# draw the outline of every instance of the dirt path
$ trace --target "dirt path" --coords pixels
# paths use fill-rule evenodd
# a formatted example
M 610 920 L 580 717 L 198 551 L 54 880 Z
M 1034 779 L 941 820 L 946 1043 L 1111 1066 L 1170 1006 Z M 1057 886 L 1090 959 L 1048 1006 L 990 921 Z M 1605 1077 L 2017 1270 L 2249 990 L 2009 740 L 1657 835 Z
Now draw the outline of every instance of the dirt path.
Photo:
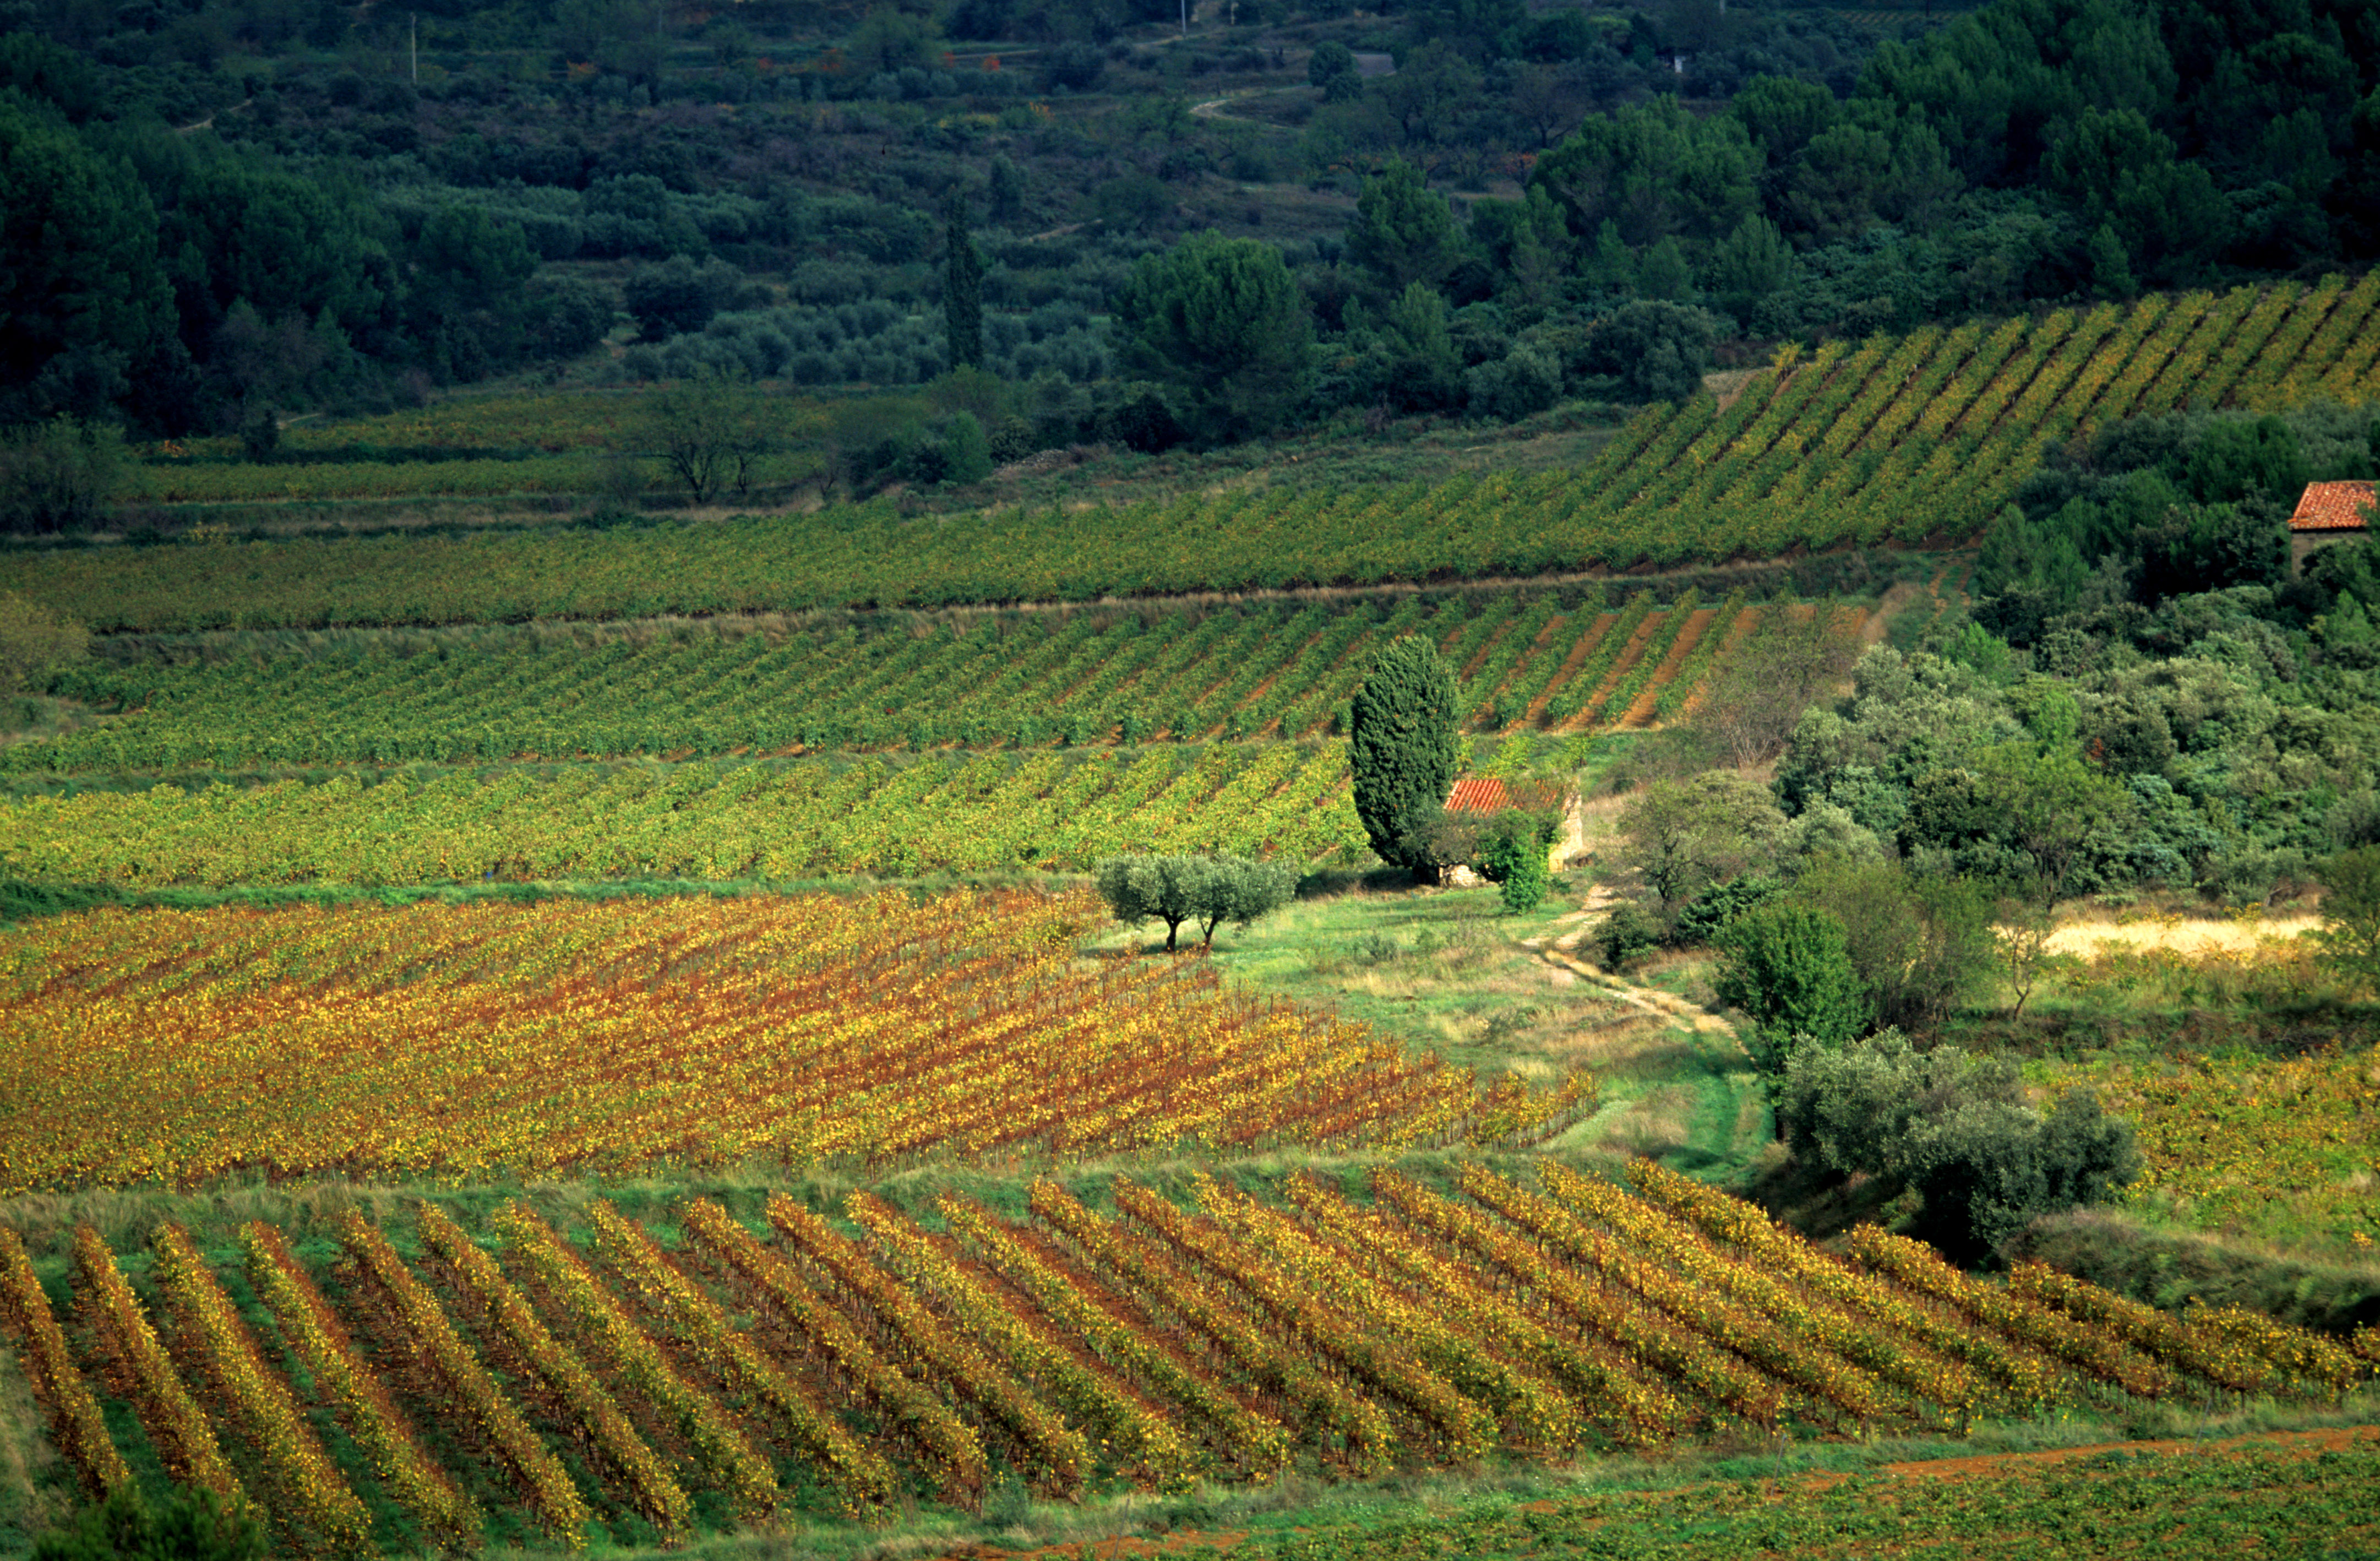
M 1609 910 L 1609 899 L 1598 905 L 1592 896 L 1587 908 L 1560 920 L 1572 929 L 1550 939 L 1520 939 L 1546 964 L 1563 970 L 1666 1023 L 1683 1024 L 1698 1031 L 1735 1039 L 1732 1028 L 1726 1020 L 1673 994 L 1629 982 L 1578 957 L 1575 951 L 1587 935 L 1585 924 Z
M 1882 641 L 1892 619 L 1914 604 L 1933 602 L 1926 588 L 1903 579 L 1889 587 L 1880 600 L 1877 607 L 1861 626 L 1859 638 L 1863 646 L 1872 646 Z
M 2174 1439 L 2106 1443 L 2033 1452 L 1976 1455 L 1949 1458 L 1899 1462 L 1883 1466 L 1884 1472 L 1905 1477 L 1960 1478 L 1992 1475 L 2023 1468 L 2046 1466 L 2115 1453 L 2179 1455 L 2265 1449 L 2296 1451 L 2308 1456 L 2346 1449 L 2359 1443 L 2380 1441 L 2380 1426 L 2365 1425 L 2296 1432 L 2262 1433 L 2212 1441 L 2192 1441 Z

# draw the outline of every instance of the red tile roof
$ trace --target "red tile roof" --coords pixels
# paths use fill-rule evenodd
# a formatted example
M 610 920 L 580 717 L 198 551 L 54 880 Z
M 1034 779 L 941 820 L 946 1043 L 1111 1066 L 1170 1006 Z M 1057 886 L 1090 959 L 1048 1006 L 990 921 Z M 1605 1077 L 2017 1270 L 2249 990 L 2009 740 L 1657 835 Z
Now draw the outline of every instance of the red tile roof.
M 1512 806 L 1509 789 L 1501 777 L 1463 777 L 1455 782 L 1446 803 L 1446 811 L 1460 813 L 1490 813 L 1505 810 Z
M 1511 784 L 1501 777 L 1460 777 L 1453 786 L 1444 808 L 1450 813 L 1490 814 L 1514 808 L 1541 810 L 1554 807 L 1561 801 L 1560 788 L 1553 783 L 1524 781 Z
M 2372 481 L 2341 481 L 2308 484 L 2289 522 L 2292 531 L 2365 530 L 2369 527 L 2364 512 L 2374 505 L 2376 486 Z

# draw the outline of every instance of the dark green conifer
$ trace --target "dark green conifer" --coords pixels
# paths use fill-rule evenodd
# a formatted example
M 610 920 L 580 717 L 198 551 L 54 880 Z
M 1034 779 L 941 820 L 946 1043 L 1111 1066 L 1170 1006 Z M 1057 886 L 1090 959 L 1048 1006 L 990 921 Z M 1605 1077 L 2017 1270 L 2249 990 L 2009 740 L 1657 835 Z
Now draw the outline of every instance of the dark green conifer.
M 1391 864 L 1419 869 L 1431 863 L 1415 839 L 1443 806 L 1457 772 L 1459 697 L 1453 674 L 1430 640 L 1403 635 L 1385 648 L 1352 705 L 1351 753 L 1354 806 L 1376 852 Z
M 944 295 L 949 367 L 980 367 L 983 360 L 981 285 L 984 264 L 968 234 L 964 192 L 953 189 L 947 217 Z

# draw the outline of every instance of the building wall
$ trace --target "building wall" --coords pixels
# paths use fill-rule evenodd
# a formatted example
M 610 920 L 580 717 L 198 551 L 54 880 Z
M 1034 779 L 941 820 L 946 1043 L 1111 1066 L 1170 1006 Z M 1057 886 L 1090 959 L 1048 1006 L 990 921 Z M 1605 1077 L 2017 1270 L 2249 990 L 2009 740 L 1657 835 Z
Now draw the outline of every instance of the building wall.
M 2293 578 L 2301 574 L 2304 562 L 2312 554 L 2325 547 L 2346 542 L 2365 540 L 2370 534 L 2368 530 L 2360 529 L 2335 529 L 2317 530 L 2292 530 L 2290 540 L 2290 573 Z

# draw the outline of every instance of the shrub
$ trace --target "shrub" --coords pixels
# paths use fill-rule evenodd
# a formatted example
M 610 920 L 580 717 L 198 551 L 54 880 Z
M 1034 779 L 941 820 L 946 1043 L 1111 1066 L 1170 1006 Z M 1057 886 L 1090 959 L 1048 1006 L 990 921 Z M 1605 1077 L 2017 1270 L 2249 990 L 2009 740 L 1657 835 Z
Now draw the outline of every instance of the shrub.
M 1617 906 L 1597 928 L 1595 936 L 1599 957 L 1606 970 L 1620 972 L 1662 945 L 1667 930 L 1660 920 L 1642 906 L 1631 902 Z
M 1507 910 L 1524 915 L 1542 902 L 1550 882 L 1547 850 L 1559 831 L 1554 821 L 1517 810 L 1508 810 L 1486 824 L 1471 852 L 1470 863 L 1482 877 L 1503 887 L 1502 899 Z
M 1847 951 L 1876 1021 L 1920 1030 L 1938 1022 L 1957 1000 L 1989 979 L 1997 963 L 1990 900 L 1980 886 L 1964 878 L 1913 874 L 1899 860 L 1821 859 L 1796 883 L 1792 897 L 1831 915 L 1845 927 Z
M 121 477 L 126 461 L 121 433 L 111 424 L 88 425 L 62 418 L 0 433 L 0 531 L 14 533 L 51 533 L 89 529 L 101 518 Z
M 2326 891 L 2322 903 L 2323 924 L 2318 935 L 2325 963 L 2370 987 L 2380 987 L 2380 847 L 2364 846 L 2335 854 L 2317 870 Z
M 0 591 L 0 697 L 43 680 L 48 675 L 82 660 L 88 653 L 89 633 L 81 624 L 42 604 L 12 592 Z
M 1838 1046 L 1856 1036 L 1868 1022 L 1868 1007 L 1849 954 L 1843 923 L 1826 913 L 1797 903 L 1771 902 L 1745 912 L 1726 925 L 1718 942 L 1725 955 L 1715 983 L 1720 998 L 1750 1016 L 1755 1029 L 1745 1046 L 1756 1065 L 1768 1074 L 1782 1074 L 1791 1050 L 1804 1044 Z
M 2070 1092 L 2046 1115 L 2023 1104 L 2021 1076 L 2007 1059 L 1978 1057 L 1949 1046 L 1919 1054 L 1900 1031 L 1888 1030 L 1839 1048 L 1802 1047 L 1788 1060 L 1778 1103 L 1779 1128 L 1796 1151 L 1838 1175 L 1860 1173 L 1903 1182 L 1923 1195 L 1920 1228 L 1926 1238 L 1965 1262 L 1982 1258 L 2042 1215 L 2109 1200 L 2139 1173 L 2140 1160 L 2130 1124 L 2107 1117 L 2089 1091 Z
M 1768 901 L 1783 890 L 1782 881 L 1768 874 L 1741 875 L 1706 885 L 1680 909 L 1666 941 L 1673 946 L 1699 946 L 1715 943 L 1726 925 L 1739 915 Z
M 113 1491 L 103 1504 L 84 1508 L 71 1525 L 42 1536 L 33 1546 L 33 1561 L 261 1561 L 269 1550 L 263 1520 L 243 1497 L 228 1501 L 205 1487 L 179 1487 L 161 1505 L 152 1509 L 131 1485 Z

